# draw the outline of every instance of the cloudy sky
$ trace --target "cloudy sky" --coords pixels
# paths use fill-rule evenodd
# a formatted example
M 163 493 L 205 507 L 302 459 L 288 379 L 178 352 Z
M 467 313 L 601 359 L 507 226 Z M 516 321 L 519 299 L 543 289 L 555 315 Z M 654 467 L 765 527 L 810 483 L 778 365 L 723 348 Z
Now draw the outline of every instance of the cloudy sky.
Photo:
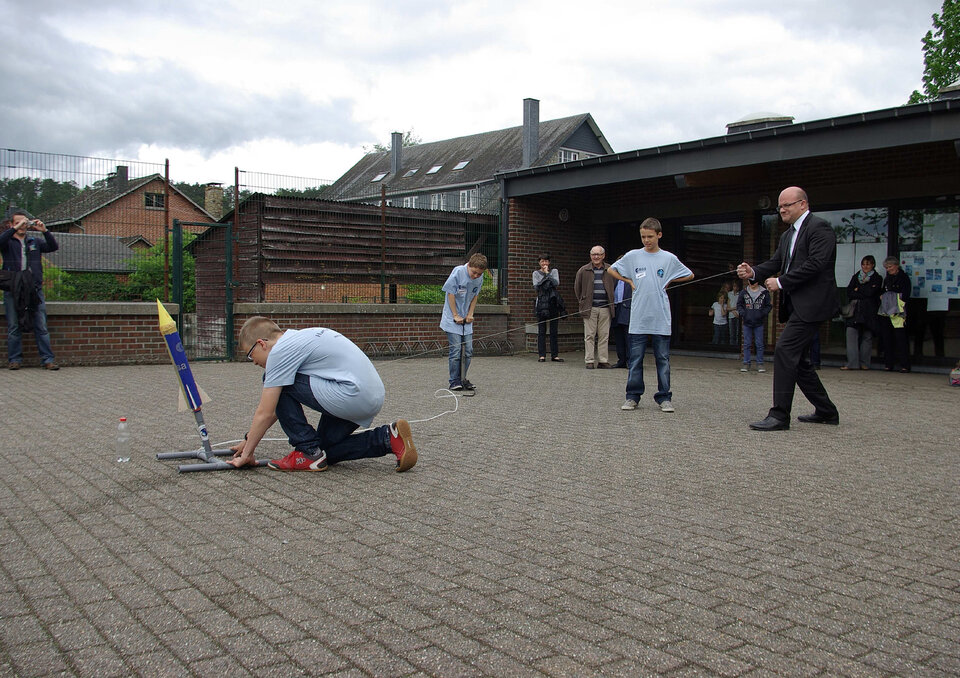
M 169 157 L 173 181 L 232 183 L 234 165 L 248 171 L 328 179 L 340 177 L 374 143 L 388 144 L 390 132 L 411 130 L 425 142 L 520 125 L 523 97 L 539 98 L 541 120 L 590 112 L 617 152 L 723 134 L 728 123 L 760 111 L 783 113 L 804 121 L 901 105 L 923 83 L 922 37 L 932 26 L 931 15 L 941 10 L 942 0 L 795 0 L 789 4 L 754 0 L 457 0 L 222 0 L 215 2 L 168 0 L 0 0 L 0 20 L 7 38 L 0 69 L 6 95 L 0 103 L 0 148 L 160 162 Z

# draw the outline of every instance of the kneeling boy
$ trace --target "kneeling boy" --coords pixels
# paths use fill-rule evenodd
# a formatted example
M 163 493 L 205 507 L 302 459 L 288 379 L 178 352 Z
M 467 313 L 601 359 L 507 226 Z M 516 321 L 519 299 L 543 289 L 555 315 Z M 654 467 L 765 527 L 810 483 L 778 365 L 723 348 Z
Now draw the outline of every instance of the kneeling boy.
M 255 449 L 269 428 L 278 420 L 294 449 L 286 457 L 267 463 L 272 469 L 287 471 L 326 471 L 327 465 L 355 459 L 378 457 L 393 453 L 397 459 L 396 471 L 404 472 L 417 463 L 417 452 L 413 443 L 409 423 L 403 420 L 352 435 L 357 428 L 369 426 L 382 407 L 385 394 L 384 386 L 373 364 L 355 344 L 337 331 L 321 327 L 283 331 L 269 318 L 256 316 L 247 320 L 241 329 L 239 339 L 241 350 L 247 349 L 247 358 L 265 370 L 264 382 L 260 400 L 245 440 L 232 448 L 235 453 L 231 463 L 239 467 L 253 462 Z M 307 422 L 303 405 L 322 414 L 316 429 Z

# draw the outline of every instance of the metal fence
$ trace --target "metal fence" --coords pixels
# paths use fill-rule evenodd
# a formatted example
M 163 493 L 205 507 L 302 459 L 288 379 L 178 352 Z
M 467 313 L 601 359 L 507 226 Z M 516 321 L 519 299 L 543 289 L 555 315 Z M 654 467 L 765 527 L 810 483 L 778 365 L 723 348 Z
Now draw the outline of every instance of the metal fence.
M 26 210 L 30 216 L 41 220 L 57 242 L 58 250 L 44 254 L 44 291 L 47 300 L 136 300 L 164 295 L 164 235 L 171 210 L 191 211 L 204 221 L 213 221 L 200 207 L 170 188 L 168 164 L 85 157 L 0 148 L 0 209 L 5 217 L 14 209 Z M 37 232 L 30 232 L 27 237 L 43 237 Z
M 205 289 L 194 273 L 208 250 L 215 250 L 223 267 L 223 244 L 217 242 L 223 229 L 205 226 L 219 222 L 233 222 L 236 301 L 352 302 L 357 303 L 437 303 L 443 300 L 440 288 L 453 266 L 464 262 L 474 251 L 487 254 L 491 270 L 484 288 L 484 302 L 495 303 L 500 239 L 499 215 L 475 209 L 461 213 L 450 203 L 443 209 L 425 209 L 424 198 L 398 197 L 384 201 L 374 196 L 365 204 L 332 201 L 325 191 L 329 180 L 235 170 L 232 182 L 204 184 L 172 181 L 170 162 L 157 163 L 0 149 L 0 210 L 22 209 L 42 220 L 58 242 L 59 250 L 44 255 L 44 289 L 47 300 L 126 301 L 172 300 L 170 236 L 174 218 L 188 225 L 184 227 L 183 312 L 193 313 L 198 294 L 222 295 L 222 290 Z M 202 277 L 206 280 L 223 280 L 219 274 Z

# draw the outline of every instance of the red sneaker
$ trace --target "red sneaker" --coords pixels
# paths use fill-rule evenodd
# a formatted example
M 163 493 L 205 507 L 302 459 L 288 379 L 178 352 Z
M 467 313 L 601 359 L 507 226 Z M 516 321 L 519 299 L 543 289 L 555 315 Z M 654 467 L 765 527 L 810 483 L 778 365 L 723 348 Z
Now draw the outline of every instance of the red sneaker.
M 294 450 L 282 459 L 272 460 L 268 461 L 268 466 L 273 469 L 283 471 L 311 471 L 318 472 L 327 470 L 326 453 L 322 450 L 318 459 L 313 459 L 302 452 L 298 450 Z
M 412 440 L 412 435 L 409 423 L 405 420 L 400 419 L 390 425 L 390 443 L 392 452 L 397 456 L 397 461 L 396 472 L 403 472 L 408 470 L 416 464 L 418 459 L 417 451 Z

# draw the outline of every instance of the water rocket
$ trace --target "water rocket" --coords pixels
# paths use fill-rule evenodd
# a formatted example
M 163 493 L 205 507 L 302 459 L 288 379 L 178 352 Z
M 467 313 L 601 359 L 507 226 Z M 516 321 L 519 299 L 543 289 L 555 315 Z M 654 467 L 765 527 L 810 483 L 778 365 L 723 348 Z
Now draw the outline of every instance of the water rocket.
M 198 450 L 158 453 L 157 460 L 174 459 L 199 459 L 202 463 L 195 464 L 182 464 L 177 467 L 180 472 L 219 470 L 232 470 L 237 467 L 216 458 L 220 456 L 228 456 L 234 453 L 229 449 L 212 449 L 201 409 L 204 399 L 209 400 L 207 396 L 199 387 L 194 379 L 176 323 L 158 299 L 158 324 L 173 365 L 176 369 L 180 390 L 180 411 L 191 410 L 194 414 L 202 446 Z M 256 460 L 251 466 L 265 466 L 266 461 Z
M 195 412 L 199 411 L 204 400 L 210 400 L 206 393 L 197 385 L 193 376 L 176 323 L 158 299 L 158 318 L 159 328 L 164 337 L 168 353 L 177 372 L 180 389 L 178 410 L 183 411 L 189 409 Z

